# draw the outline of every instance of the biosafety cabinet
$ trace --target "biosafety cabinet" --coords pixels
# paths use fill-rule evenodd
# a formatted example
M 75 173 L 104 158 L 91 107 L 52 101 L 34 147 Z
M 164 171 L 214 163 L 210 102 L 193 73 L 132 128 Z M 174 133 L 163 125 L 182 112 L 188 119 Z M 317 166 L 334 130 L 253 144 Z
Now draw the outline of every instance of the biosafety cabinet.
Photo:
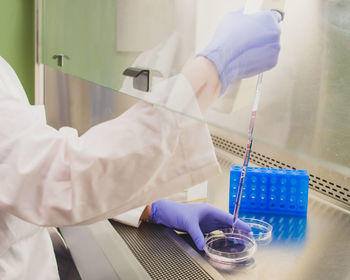
M 211 262 L 204 253 L 196 250 L 189 237 L 159 226 L 144 224 L 138 229 L 108 221 L 81 227 L 60 228 L 67 248 L 60 253 L 72 256 L 81 279 L 343 279 L 350 279 L 350 59 L 350 2 L 346 0 L 270 0 L 262 1 L 262 8 L 275 8 L 284 10 L 285 18 L 281 25 L 281 50 L 278 65 L 264 74 L 261 98 L 257 115 L 251 161 L 251 165 L 276 168 L 306 169 L 310 174 L 309 185 L 308 216 L 303 218 L 275 217 L 274 230 L 279 231 L 269 245 L 259 248 L 252 261 L 244 264 L 231 266 Z M 240 86 L 232 85 L 204 116 L 177 105 L 181 100 L 168 103 L 154 96 L 154 89 L 163 81 L 179 74 L 182 70 L 210 40 L 221 17 L 229 11 L 238 9 L 246 5 L 246 0 L 36 0 L 37 41 L 36 90 L 36 102 L 45 104 L 48 124 L 56 128 L 67 126 L 76 127 L 81 134 L 94 125 L 116 117 L 141 100 L 195 121 L 208 123 L 222 173 L 208 182 L 205 200 L 228 212 L 229 190 L 229 166 L 242 164 L 257 77 L 241 81 Z

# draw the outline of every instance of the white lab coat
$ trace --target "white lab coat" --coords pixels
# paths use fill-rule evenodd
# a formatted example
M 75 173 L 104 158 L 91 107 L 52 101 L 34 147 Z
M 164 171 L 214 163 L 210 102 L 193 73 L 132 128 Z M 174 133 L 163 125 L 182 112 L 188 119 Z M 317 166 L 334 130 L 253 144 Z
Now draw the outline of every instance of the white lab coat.
M 31 106 L 15 73 L 5 60 L 0 57 L 0 251 L 0 279 L 59 279 L 51 241 L 45 226 L 59 226 L 85 224 L 108 218 L 122 213 L 197 184 L 218 172 L 219 168 L 207 127 L 204 122 L 198 122 L 149 104 L 140 102 L 116 119 L 95 126 L 79 137 L 73 128 L 64 128 L 58 131 L 47 125 L 43 106 Z M 180 75 L 175 78 L 160 83 L 154 90 L 154 96 L 166 105 L 176 103 L 175 107 L 181 106 L 178 100 L 186 100 L 186 110 L 199 110 L 190 86 L 185 78 Z

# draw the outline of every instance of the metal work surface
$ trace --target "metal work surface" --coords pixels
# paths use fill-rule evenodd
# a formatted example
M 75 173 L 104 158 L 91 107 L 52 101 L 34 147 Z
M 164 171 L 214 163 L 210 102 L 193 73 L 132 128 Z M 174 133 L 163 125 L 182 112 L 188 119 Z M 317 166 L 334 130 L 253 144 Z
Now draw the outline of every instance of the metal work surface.
M 102 269 L 99 264 L 110 265 L 103 275 L 108 271 L 116 279 L 128 279 L 135 267 L 141 264 L 151 279 L 245 279 L 249 280 L 262 279 L 296 279 L 343 280 L 350 279 L 350 212 L 323 200 L 317 192 L 310 190 L 309 197 L 308 214 L 307 218 L 292 216 L 269 216 L 267 220 L 274 226 L 272 243 L 264 245 L 258 245 L 258 249 L 253 259 L 238 265 L 229 265 L 213 262 L 204 253 L 197 250 L 189 236 L 183 234 L 177 235 L 174 231 L 158 225 L 144 224 L 138 229 L 111 221 L 113 229 L 107 221 L 86 227 L 69 228 L 69 232 L 65 231 L 64 236 L 72 241 L 72 236 L 78 237 L 83 247 L 78 248 L 76 244 L 68 244 L 83 279 L 89 279 Z M 226 178 L 225 174 L 210 182 L 208 199 L 213 205 L 226 210 L 228 201 L 228 188 L 223 182 Z M 90 248 L 95 248 L 93 255 L 82 251 L 82 248 Z M 89 228 L 89 239 L 80 231 Z M 130 266 L 129 258 L 122 259 L 126 255 L 132 256 L 134 260 Z M 93 275 L 86 274 L 89 267 Z M 118 237 L 118 247 L 114 240 Z M 83 267 L 86 273 L 81 273 Z M 119 276 L 124 274 L 127 278 Z M 145 279 L 141 277 L 132 279 Z M 98 256 L 94 253 L 99 252 Z
M 111 221 L 111 223 L 127 244 L 138 260 L 153 279 L 213 279 L 213 277 L 190 258 L 189 255 L 184 252 L 176 241 L 175 233 L 173 231 L 162 226 L 150 224 L 144 224 L 138 229 L 115 222 Z M 216 276 L 220 276 L 217 272 Z
M 172 234 L 155 225 L 145 225 L 138 229 L 119 224 L 113 223 L 115 228 L 150 275 L 152 279 L 222 279 L 276 279 L 280 280 L 289 279 L 298 279 L 341 280 L 350 279 L 350 213 L 343 210 L 319 198 L 315 192 L 311 191 L 309 198 L 308 218 L 276 216 L 273 222 L 274 228 L 272 241 L 269 245 L 258 246 L 258 250 L 252 260 L 239 265 L 229 265 L 213 262 L 202 252 L 197 251 L 188 235 L 180 235 L 185 242 L 174 242 Z M 215 195 L 210 200 L 214 205 L 223 208 L 227 201 L 223 197 L 226 186 L 214 188 Z M 220 275 L 215 277 L 215 273 L 207 274 L 202 270 L 212 271 L 213 267 Z M 199 263 L 200 267 L 196 266 L 192 261 Z

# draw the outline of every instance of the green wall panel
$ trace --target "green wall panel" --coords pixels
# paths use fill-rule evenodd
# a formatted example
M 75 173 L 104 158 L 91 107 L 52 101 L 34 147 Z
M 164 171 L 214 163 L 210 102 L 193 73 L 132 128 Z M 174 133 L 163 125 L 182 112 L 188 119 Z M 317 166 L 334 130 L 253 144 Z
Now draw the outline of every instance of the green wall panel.
M 34 0 L 0 0 L 0 54 L 15 70 L 21 81 L 31 103 L 34 104 L 34 66 L 35 62 L 34 39 Z
M 58 70 L 90 81 L 113 89 L 119 89 L 124 79 L 122 75 L 123 70 L 132 64 L 138 54 L 134 53 L 116 52 L 115 46 L 116 10 L 116 0 L 105 0 L 101 1 L 91 0 L 47 0 L 42 2 L 42 63 Z M 53 57 L 55 54 L 64 54 L 70 58 L 64 62 L 64 67 L 59 67 Z

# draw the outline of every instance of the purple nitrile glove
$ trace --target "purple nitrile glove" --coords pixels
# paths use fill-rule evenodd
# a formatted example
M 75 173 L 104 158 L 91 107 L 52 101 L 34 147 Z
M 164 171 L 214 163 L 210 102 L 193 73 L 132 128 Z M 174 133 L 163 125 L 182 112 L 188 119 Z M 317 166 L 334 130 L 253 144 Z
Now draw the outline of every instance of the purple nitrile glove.
M 217 69 L 222 85 L 221 93 L 223 93 L 232 82 L 241 79 L 251 77 L 268 70 L 274 67 L 277 63 L 280 47 L 280 29 L 278 24 L 281 19 L 281 15 L 275 11 L 264 11 L 251 14 L 244 14 L 242 10 L 234 12 L 230 12 L 224 16 L 219 25 L 210 44 L 201 52 L 197 55 L 206 57 L 214 63 Z
M 168 227 L 189 233 L 194 242 L 199 250 L 203 250 L 205 243 L 203 233 L 207 233 L 219 229 L 232 227 L 233 218 L 232 215 L 209 204 L 180 203 L 164 199 L 152 203 L 150 221 L 157 224 L 162 224 Z M 235 226 L 235 228 L 245 232 L 250 232 L 250 227 L 242 221 L 238 220 Z

